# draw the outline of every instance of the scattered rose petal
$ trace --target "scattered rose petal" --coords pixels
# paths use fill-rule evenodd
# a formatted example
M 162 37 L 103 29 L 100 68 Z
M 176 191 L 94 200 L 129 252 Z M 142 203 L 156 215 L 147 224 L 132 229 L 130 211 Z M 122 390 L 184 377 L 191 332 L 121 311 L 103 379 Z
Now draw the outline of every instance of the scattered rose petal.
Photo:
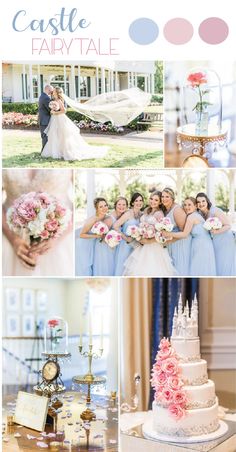
M 35 436 L 34 436 L 27 434 L 27 439 L 30 440 L 35 439 Z M 37 439 L 39 439 L 38 437 Z
M 42 436 L 35 439 L 39 440 L 37 441 L 42 441 L 44 438 Z
M 17 437 L 21 437 L 21 434 L 20 433 L 16 433 L 15 432 L 14 437 L 19 438 Z
M 48 445 L 42 442 L 38 441 L 36 444 L 38 447 L 43 448 L 48 448 Z
M 49 433 L 47 436 L 52 438 L 56 436 L 56 434 L 54 433 Z

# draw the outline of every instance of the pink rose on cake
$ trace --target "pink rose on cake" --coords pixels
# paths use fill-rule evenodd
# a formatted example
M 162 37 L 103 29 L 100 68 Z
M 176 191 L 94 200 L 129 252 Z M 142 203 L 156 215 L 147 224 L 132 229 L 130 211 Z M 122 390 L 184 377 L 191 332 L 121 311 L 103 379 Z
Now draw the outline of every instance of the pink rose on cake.
M 179 420 L 185 416 L 185 410 L 179 405 L 174 404 L 176 403 L 172 403 L 168 408 L 169 411 L 172 416 L 177 420 Z
M 183 385 L 183 384 L 179 377 L 177 376 L 170 376 L 169 378 L 168 376 L 167 384 L 169 388 L 175 391 L 179 390 Z
M 164 373 L 168 376 L 174 375 L 178 375 L 179 372 L 178 363 L 177 359 L 174 357 L 166 359 L 162 363 L 162 369 Z
M 160 342 L 159 346 L 160 350 L 169 349 L 171 346 L 170 341 L 168 339 L 164 338 L 160 341 Z
M 164 389 L 161 393 L 160 395 L 161 397 L 161 401 L 166 402 L 170 402 L 172 401 L 174 396 L 174 392 L 172 390 L 168 389 Z
M 153 382 L 155 386 L 163 386 L 166 382 L 167 380 L 167 376 L 166 375 L 163 371 L 155 375 L 155 377 L 153 376 L 152 382 Z
M 179 405 L 183 408 L 185 408 L 187 402 L 187 398 L 185 392 L 182 390 L 178 390 L 174 392 L 173 397 L 173 401 L 174 403 Z

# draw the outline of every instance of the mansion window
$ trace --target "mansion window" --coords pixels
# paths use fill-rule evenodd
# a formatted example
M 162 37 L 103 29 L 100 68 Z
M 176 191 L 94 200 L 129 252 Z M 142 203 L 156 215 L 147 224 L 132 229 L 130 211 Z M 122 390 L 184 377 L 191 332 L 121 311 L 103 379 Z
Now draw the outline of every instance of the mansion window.
M 53 76 L 50 81 L 50 84 L 55 87 L 57 86 L 63 89 L 63 90 L 67 96 L 70 96 L 70 89 L 69 78 L 70 77 L 66 76 L 66 80 L 64 80 L 64 75 L 55 75 L 57 76 Z
M 76 98 L 81 97 L 91 97 L 91 77 L 87 76 L 80 76 L 80 95 L 79 97 L 78 88 L 78 76 L 75 76 L 76 97 Z

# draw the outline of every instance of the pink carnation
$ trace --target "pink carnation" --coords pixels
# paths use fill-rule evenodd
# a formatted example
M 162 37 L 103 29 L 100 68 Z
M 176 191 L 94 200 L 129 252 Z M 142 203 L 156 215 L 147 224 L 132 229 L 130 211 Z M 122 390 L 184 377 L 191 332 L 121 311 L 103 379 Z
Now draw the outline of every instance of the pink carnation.
M 181 406 L 174 404 L 176 403 L 171 403 L 168 408 L 168 410 L 173 417 L 177 420 L 179 420 L 185 416 L 185 411 Z

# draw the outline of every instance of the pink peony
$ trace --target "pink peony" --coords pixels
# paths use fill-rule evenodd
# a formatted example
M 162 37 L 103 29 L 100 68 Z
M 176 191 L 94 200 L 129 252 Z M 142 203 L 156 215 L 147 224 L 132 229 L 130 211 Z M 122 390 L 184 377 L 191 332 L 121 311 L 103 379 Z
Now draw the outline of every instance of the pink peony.
M 58 221 L 56 220 L 51 220 L 45 224 L 45 228 L 50 232 L 55 232 L 58 228 Z
M 43 230 L 40 235 L 41 238 L 44 239 L 48 239 L 50 236 L 49 232 L 47 230 Z
M 162 362 L 162 369 L 163 371 L 167 376 L 174 375 L 178 374 L 178 362 L 175 358 L 171 357 L 173 358 L 169 358 Z
M 179 420 L 183 417 L 185 416 L 185 411 L 181 406 L 174 404 L 176 403 L 171 403 L 168 408 L 168 410 L 173 417 L 177 420 Z
M 181 380 L 176 376 L 169 376 L 167 382 L 168 387 L 173 390 L 175 391 L 179 390 L 182 386 L 183 384 Z

